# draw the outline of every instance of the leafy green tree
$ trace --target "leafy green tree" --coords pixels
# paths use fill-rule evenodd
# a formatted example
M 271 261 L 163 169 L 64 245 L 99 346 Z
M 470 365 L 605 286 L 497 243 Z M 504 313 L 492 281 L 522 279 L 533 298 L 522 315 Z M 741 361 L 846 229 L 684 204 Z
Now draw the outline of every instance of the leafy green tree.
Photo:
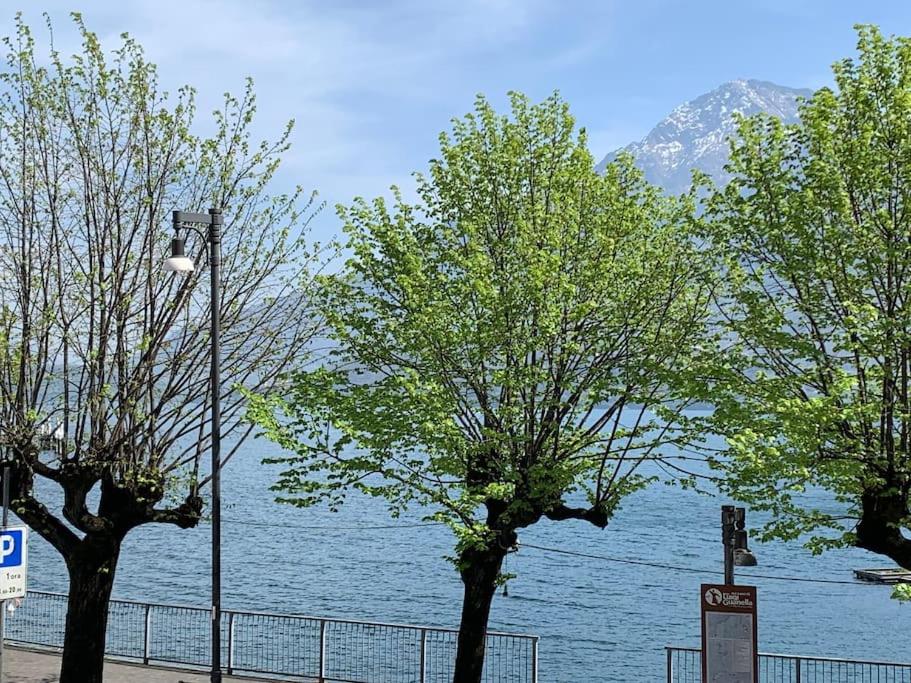
M 911 569 L 911 540 L 903 533 L 911 519 L 911 214 L 911 39 L 883 37 L 875 27 L 859 27 L 858 60 L 846 59 L 834 65 L 835 89 L 823 88 L 801 105 L 801 123 L 787 126 L 765 115 L 742 120 L 729 165 L 735 177 L 725 189 L 715 191 L 708 204 L 708 222 L 726 285 L 720 308 L 727 349 L 711 395 L 716 404 L 715 429 L 727 437 L 727 457 L 718 461 L 728 474 L 727 488 L 752 506 L 771 513 L 765 536 L 792 540 L 807 534 L 813 550 L 850 544 L 886 556 Z M 805 492 L 821 488 L 833 493 L 844 512 L 808 506 Z
M 429 176 L 416 175 L 418 201 L 410 205 L 396 189 L 393 210 L 381 199 L 340 208 L 351 256 L 343 273 L 322 279 L 321 307 L 336 347 L 320 368 L 294 374 L 286 392 L 263 399 L 252 414 L 272 438 L 291 452 L 278 485 L 284 500 L 304 506 L 323 501 L 337 506 L 351 490 L 386 499 L 394 515 L 413 503 L 430 508 L 432 518 L 449 524 L 457 537 L 454 560 L 465 588 L 454 680 L 465 683 L 481 681 L 488 617 L 505 554 L 516 545 L 519 531 L 542 520 L 583 520 L 605 528 L 623 498 L 652 480 L 639 467 L 690 436 L 684 380 L 690 355 L 703 341 L 708 292 L 700 286 L 702 256 L 689 237 L 692 197 L 668 199 L 646 184 L 627 157 L 597 175 L 583 132 L 577 134 L 567 106 L 557 95 L 535 105 L 513 93 L 511 116 L 499 116 L 484 98 L 441 139 L 440 159 L 430 161 Z
M 161 272 L 171 235 L 170 210 L 225 206 L 222 373 L 223 434 L 234 443 L 222 456 L 228 460 L 252 428 L 242 420 L 245 401 L 234 385 L 265 391 L 299 358 L 311 332 L 305 291 L 298 289 L 313 255 L 298 233 L 307 202 L 298 195 L 270 196 L 267 187 L 287 146 L 287 131 L 274 142 L 251 144 L 250 127 L 255 107 L 250 89 L 241 100 L 228 96 L 215 117 L 214 134 L 206 139 L 193 133 L 193 91 L 185 88 L 172 98 L 158 88 L 155 69 L 129 36 L 108 56 L 75 14 L 83 49 L 67 61 L 52 49 L 49 60 L 37 58 L 32 32 L 18 19 L 16 35 L 5 40 L 8 51 L 0 95 L 0 465 L 11 466 L 12 510 L 64 557 L 70 580 L 61 675 L 62 683 L 101 683 L 109 597 L 124 537 L 141 524 L 164 523 L 187 529 L 201 521 L 209 470 L 203 462 L 210 448 L 209 295 L 205 244 L 190 242 L 198 270 L 185 279 Z

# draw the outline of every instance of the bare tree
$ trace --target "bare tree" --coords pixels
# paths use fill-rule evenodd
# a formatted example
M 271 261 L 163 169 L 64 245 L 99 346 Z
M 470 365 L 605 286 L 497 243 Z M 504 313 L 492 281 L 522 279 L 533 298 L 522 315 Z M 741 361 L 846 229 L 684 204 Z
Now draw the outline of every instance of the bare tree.
M 45 66 L 37 57 L 32 31 L 18 18 L 16 35 L 5 40 L 8 52 L 0 102 L 0 457 L 10 468 L 14 512 L 64 556 L 70 581 L 61 682 L 101 682 L 108 603 L 123 539 L 135 527 L 153 522 L 193 528 L 201 519 L 210 469 L 202 461 L 210 446 L 209 318 L 205 244 L 196 245 L 197 272 L 185 279 L 160 272 L 170 236 L 169 211 L 175 208 L 201 210 L 211 205 L 226 207 L 222 302 L 223 433 L 234 446 L 222 456 L 228 461 L 249 434 L 242 389 L 271 391 L 282 373 L 299 361 L 316 326 L 308 313 L 307 288 L 319 251 L 305 244 L 302 233 L 314 212 L 313 199 L 300 191 L 273 197 L 267 190 L 288 142 L 291 123 L 274 142 L 252 143 L 250 128 L 256 105 L 250 84 L 241 99 L 226 95 L 210 138 L 193 134 L 194 92 L 186 87 L 173 96 L 159 89 L 156 70 L 129 36 L 108 56 L 77 14 L 82 51 L 65 61 L 52 47 Z M 54 510 L 36 494 L 35 478 L 51 480 L 63 490 L 63 505 Z

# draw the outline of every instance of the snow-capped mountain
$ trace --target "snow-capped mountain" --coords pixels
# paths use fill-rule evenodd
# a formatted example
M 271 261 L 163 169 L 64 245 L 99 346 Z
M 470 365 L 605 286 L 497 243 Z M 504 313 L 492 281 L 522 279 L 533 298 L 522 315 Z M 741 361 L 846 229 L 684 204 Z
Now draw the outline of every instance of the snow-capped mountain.
M 698 168 L 722 183 L 725 179 L 723 168 L 728 158 L 728 137 L 736 130 L 732 115 L 737 112 L 747 115 L 764 112 L 777 116 L 789 124 L 798 119 L 798 98 L 808 96 L 813 92 L 807 89 L 796 89 L 756 80 L 736 80 L 724 84 L 712 91 L 677 107 L 642 140 L 608 154 L 598 166 L 600 172 L 621 150 L 631 153 L 649 181 L 672 193 L 684 192 L 689 186 L 691 168 Z

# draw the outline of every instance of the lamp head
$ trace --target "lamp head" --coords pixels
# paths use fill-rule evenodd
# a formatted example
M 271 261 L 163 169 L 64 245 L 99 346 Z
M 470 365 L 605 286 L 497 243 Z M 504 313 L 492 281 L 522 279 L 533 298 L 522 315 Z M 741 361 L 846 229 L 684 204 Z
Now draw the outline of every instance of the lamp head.
M 748 549 L 742 549 L 738 548 L 734 550 L 734 566 L 749 567 L 757 566 L 758 562 L 756 556 Z
M 742 529 L 734 531 L 734 564 L 737 566 L 744 566 L 748 567 L 757 566 L 758 562 L 756 557 L 748 548 L 747 532 Z
M 194 271 L 194 264 L 192 260 L 185 256 L 184 249 L 184 240 L 176 236 L 171 242 L 171 256 L 164 262 L 163 269 L 167 272 L 188 273 Z

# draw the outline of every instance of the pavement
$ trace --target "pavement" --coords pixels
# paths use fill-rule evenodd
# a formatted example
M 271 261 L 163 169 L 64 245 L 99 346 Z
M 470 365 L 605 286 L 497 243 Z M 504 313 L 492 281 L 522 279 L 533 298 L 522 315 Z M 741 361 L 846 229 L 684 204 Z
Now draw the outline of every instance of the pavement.
M 59 679 L 60 656 L 52 652 L 8 646 L 4 647 L 2 683 L 57 683 Z M 127 663 L 107 660 L 105 665 L 104 676 L 104 683 L 209 683 L 209 674 L 205 672 L 199 673 L 194 671 Z M 227 683 L 261 683 L 265 680 L 274 683 L 279 679 L 264 679 L 230 676 L 225 676 L 223 680 Z

